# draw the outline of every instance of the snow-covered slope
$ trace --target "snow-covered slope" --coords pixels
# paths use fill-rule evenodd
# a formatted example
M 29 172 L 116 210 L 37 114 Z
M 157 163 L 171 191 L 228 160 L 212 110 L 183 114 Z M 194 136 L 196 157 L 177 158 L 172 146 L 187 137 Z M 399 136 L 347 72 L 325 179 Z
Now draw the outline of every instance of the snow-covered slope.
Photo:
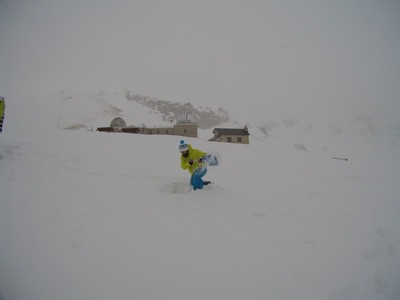
M 338 139 L 324 150 L 321 146 L 332 140 L 328 135 L 323 142 L 304 133 L 284 131 L 271 132 L 266 140 L 253 139 L 249 146 L 207 142 L 209 131 L 201 131 L 198 139 L 186 139 L 196 148 L 220 153 L 223 162 L 217 167 L 209 167 L 206 177 L 215 183 L 203 191 L 192 191 L 188 185 L 189 174 L 180 169 L 177 147 L 180 137 L 101 133 L 83 130 L 62 130 L 65 121 L 78 123 L 91 118 L 108 120 L 109 113 L 90 106 L 73 113 L 66 108 L 36 126 L 29 126 L 37 111 L 23 112 L 28 118 L 22 118 L 11 102 L 7 108 L 5 132 L 0 136 L 0 299 L 310 299 L 399 299 L 400 257 L 400 187 L 398 147 L 359 138 L 360 134 L 349 134 L 351 143 Z M 113 112 L 128 117 L 121 103 L 113 102 L 121 111 L 110 108 Z M 150 118 L 154 116 L 141 111 L 135 118 Z M 348 161 L 331 159 L 335 155 L 346 157 Z

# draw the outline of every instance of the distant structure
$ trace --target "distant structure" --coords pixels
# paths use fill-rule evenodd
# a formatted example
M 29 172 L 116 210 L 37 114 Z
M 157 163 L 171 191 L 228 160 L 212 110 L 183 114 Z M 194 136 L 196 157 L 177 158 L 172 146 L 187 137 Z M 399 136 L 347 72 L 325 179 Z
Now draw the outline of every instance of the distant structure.
M 106 132 L 116 132 L 131 133 L 153 135 L 173 135 L 191 137 L 198 138 L 198 123 L 187 120 L 182 120 L 178 121 L 171 127 L 147 127 L 143 125 L 142 127 L 127 126 L 125 121 L 119 117 L 112 120 L 110 127 L 101 127 L 97 128 L 97 131 Z
M 225 142 L 230 143 L 249 144 L 249 135 L 247 124 L 245 127 L 241 129 L 227 128 L 215 128 L 213 131 L 214 137 L 213 137 L 208 141 Z
M 193 137 L 198 137 L 198 124 L 195 122 L 184 120 L 180 120 L 182 121 L 177 121 L 177 122 L 174 126 L 174 133 L 175 135 Z
M 111 122 L 110 127 L 114 127 L 118 128 L 116 127 L 122 128 L 127 126 L 125 121 L 120 117 L 118 117 L 114 118 Z

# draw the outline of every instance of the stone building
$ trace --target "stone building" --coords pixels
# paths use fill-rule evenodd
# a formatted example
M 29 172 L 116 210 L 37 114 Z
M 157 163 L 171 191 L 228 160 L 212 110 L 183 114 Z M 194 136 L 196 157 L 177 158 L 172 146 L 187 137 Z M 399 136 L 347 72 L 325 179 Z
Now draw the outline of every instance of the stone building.
M 241 129 L 227 128 L 215 128 L 213 131 L 214 137 L 212 137 L 209 141 L 225 142 L 232 143 L 249 144 L 249 137 L 250 135 L 248 131 L 248 127 L 246 125 L 245 127 Z

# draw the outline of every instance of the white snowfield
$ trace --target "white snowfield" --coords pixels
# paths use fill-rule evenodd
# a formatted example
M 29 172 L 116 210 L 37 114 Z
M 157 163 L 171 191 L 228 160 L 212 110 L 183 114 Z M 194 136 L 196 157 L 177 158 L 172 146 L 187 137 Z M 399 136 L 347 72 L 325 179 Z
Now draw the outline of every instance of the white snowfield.
M 0 139 L 0 296 L 2 300 L 25 299 L 35 300 L 66 299 L 317 299 L 400 299 L 400 180 L 398 147 L 386 147 L 375 144 L 370 147 L 343 147 L 349 161 L 335 160 L 328 151 L 308 151 L 296 146 L 293 140 L 273 138 L 247 145 L 212 143 L 203 138 L 185 140 L 198 149 L 221 153 L 222 165 L 209 168 L 205 179 L 215 182 L 202 191 L 192 191 L 188 185 L 189 173 L 180 169 L 178 146 L 180 137 L 44 129 L 22 131 L 14 135 L 10 124 Z

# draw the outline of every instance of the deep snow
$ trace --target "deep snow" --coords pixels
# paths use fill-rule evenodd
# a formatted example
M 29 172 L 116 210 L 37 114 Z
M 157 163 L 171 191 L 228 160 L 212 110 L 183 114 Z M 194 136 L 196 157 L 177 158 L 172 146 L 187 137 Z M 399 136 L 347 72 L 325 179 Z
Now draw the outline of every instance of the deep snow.
M 265 141 L 252 136 L 250 146 L 208 142 L 212 131 L 200 131 L 199 139 L 187 138 L 187 142 L 204 151 L 220 153 L 222 164 L 217 167 L 210 167 L 206 178 L 215 183 L 202 191 L 190 191 L 189 174 L 180 169 L 178 147 L 180 137 L 61 130 L 67 118 L 78 117 L 61 101 L 58 106 L 48 100 L 46 110 L 30 109 L 12 102 L 7 102 L 5 130 L 0 136 L 0 300 L 27 299 L 33 300 L 62 299 L 361 299 L 400 299 L 400 174 L 399 147 L 365 136 L 346 128 L 345 134 L 319 134 L 317 129 L 307 130 L 292 128 L 274 130 Z M 133 118 L 152 118 L 140 111 Z M 96 108 L 89 105 L 86 110 L 95 114 Z M 331 157 L 348 157 L 348 161 L 336 160 Z M 111 120 L 108 114 L 97 117 Z

